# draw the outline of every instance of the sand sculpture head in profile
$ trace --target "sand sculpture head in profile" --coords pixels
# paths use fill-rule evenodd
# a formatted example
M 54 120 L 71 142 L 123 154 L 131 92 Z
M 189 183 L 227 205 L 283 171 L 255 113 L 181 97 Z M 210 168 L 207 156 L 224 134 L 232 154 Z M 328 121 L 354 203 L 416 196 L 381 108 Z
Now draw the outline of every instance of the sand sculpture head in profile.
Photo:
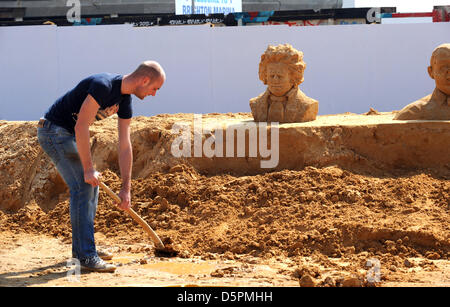
M 450 44 L 446 43 L 439 46 L 433 51 L 428 72 L 431 78 L 435 80 L 436 87 L 433 93 L 410 104 L 405 107 L 395 115 L 394 119 L 399 120 L 450 120 Z
M 267 86 L 267 90 L 257 97 L 250 99 L 250 108 L 255 121 L 260 122 L 278 122 L 282 123 L 303 122 L 315 120 L 318 112 L 318 101 L 306 96 L 298 87 L 304 80 L 304 72 L 306 65 L 303 59 L 303 53 L 295 49 L 289 44 L 274 46 L 269 45 L 267 49 L 261 57 L 259 68 L 259 78 Z

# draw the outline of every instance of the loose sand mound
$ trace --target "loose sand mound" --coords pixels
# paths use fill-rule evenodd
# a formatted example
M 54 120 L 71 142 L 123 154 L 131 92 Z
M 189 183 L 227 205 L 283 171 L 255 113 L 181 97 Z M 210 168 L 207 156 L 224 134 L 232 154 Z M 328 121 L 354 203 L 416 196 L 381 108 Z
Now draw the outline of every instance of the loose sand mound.
M 207 258 L 220 254 L 234 260 L 245 254 L 263 258 L 279 256 L 298 258 L 315 255 L 324 259 L 353 255 L 376 256 L 390 262 L 403 263 L 404 257 L 425 257 L 431 259 L 450 259 L 449 211 L 450 207 L 450 172 L 444 159 L 439 160 L 437 166 L 425 169 L 413 168 L 387 168 L 386 164 L 359 154 L 354 150 L 343 159 L 330 160 L 331 153 L 315 164 L 303 159 L 304 163 L 295 169 L 284 169 L 248 175 L 252 161 L 241 172 L 210 172 L 211 159 L 203 163 L 197 159 L 176 159 L 170 153 L 171 142 L 174 138 L 170 131 L 174 122 L 191 120 L 192 114 L 179 114 L 135 118 L 132 128 L 134 159 L 132 198 L 135 210 L 162 236 L 168 236 L 176 242 L 184 257 L 199 255 Z M 0 122 L 0 177 L 0 230 L 50 234 L 71 240 L 68 196 L 65 185 L 45 155 L 40 153 L 36 138 L 35 122 Z M 98 169 L 103 172 L 105 183 L 117 192 L 120 187 L 116 149 L 117 136 L 115 119 L 108 119 L 94 125 L 91 130 L 92 151 Z M 149 239 L 135 223 L 115 206 L 107 194 L 101 190 L 95 228 L 109 237 L 127 238 L 135 242 L 149 242 Z M 248 120 L 248 114 L 210 114 L 211 119 Z M 424 123 L 422 128 L 431 133 L 436 132 Z M 437 129 L 448 134 L 448 125 Z M 430 138 L 431 148 L 437 147 Z M 442 148 L 448 149 L 450 145 L 441 144 Z M 346 131 L 356 131 L 343 126 Z

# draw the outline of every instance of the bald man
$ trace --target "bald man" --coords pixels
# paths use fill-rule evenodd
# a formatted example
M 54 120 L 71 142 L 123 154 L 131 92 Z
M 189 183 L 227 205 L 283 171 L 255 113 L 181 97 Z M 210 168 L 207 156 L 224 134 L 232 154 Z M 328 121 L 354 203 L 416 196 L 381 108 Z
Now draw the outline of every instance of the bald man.
M 394 118 L 396 120 L 450 120 L 450 44 L 446 43 L 439 46 L 433 51 L 428 69 L 429 76 L 435 80 L 436 87 L 432 94 L 420 99 L 419 100 L 408 105 L 396 114 Z
M 131 207 L 131 193 L 132 148 L 130 138 L 130 124 L 132 116 L 131 93 L 142 100 L 149 95 L 154 96 L 166 80 L 165 72 L 156 61 L 147 61 L 140 64 L 134 72 L 124 75 L 106 73 L 96 74 L 85 78 L 72 89 L 58 99 L 48 110 L 38 124 L 37 133 L 39 143 L 55 165 L 61 176 L 69 187 L 70 195 L 70 211 L 72 230 L 72 257 L 79 260 L 82 267 L 91 271 L 106 272 L 111 272 L 115 271 L 115 266 L 107 263 L 102 259 L 111 259 L 112 255 L 102 251 L 97 251 L 94 240 L 94 221 L 98 200 L 98 187 L 101 174 L 95 170 L 91 156 L 89 127 L 94 121 L 103 119 L 116 113 L 118 117 L 118 134 L 119 138 L 118 155 L 122 184 L 119 196 L 122 200 L 119 206 L 122 210 Z

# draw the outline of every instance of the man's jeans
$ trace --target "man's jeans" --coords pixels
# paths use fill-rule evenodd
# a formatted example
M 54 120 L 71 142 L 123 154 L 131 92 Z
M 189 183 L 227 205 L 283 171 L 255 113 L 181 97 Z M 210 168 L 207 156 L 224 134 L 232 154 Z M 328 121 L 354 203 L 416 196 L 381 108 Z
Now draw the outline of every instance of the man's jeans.
M 94 219 L 96 212 L 98 200 L 98 187 L 93 187 L 84 181 L 84 172 L 78 152 L 74 135 L 67 130 L 48 121 L 46 121 L 43 128 L 38 128 L 37 132 L 38 140 L 42 148 L 52 160 L 62 178 L 68 186 L 70 191 L 70 213 L 72 229 L 72 256 L 79 259 L 80 261 L 97 256 L 96 248 L 94 240 Z

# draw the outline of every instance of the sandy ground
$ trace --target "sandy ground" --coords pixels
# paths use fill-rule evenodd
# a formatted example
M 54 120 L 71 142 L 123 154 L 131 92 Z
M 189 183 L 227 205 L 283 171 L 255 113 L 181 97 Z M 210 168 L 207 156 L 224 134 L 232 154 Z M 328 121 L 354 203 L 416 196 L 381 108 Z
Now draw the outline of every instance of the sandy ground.
M 0 286 L 145 286 L 245 286 L 298 286 L 298 279 L 288 272 L 292 264 L 287 258 L 283 261 L 268 261 L 262 262 L 250 256 L 246 261 L 222 260 L 204 260 L 199 257 L 193 257 L 188 259 L 176 258 L 161 258 L 153 257 L 141 252 L 132 252 L 136 245 L 123 244 L 117 243 L 110 250 L 116 250 L 115 256 L 111 262 L 119 265 L 115 273 L 95 273 L 82 271 L 80 275 L 76 275 L 75 268 L 70 261 L 70 244 L 62 242 L 58 239 L 42 235 L 2 233 L 2 252 L 0 256 Z M 97 242 L 106 243 L 101 239 L 97 237 Z
M 68 193 L 64 183 L 46 157 L 40 153 L 36 139 L 35 122 L 0 122 L 2 145 L 0 149 L 0 249 L 0 286 L 278 286 L 450 286 L 450 233 L 448 229 L 450 204 L 450 170 L 445 167 L 388 169 L 384 167 L 376 168 L 376 162 L 362 163 L 359 153 L 350 155 L 344 160 L 322 160 L 331 162 L 248 175 L 229 172 L 214 174 L 198 170 L 186 160 L 174 160 L 166 150 L 173 139 L 169 132 L 174 120 L 186 120 L 186 114 L 137 119 L 132 129 L 134 160 L 132 199 L 135 209 L 161 237 L 171 237 L 180 253 L 176 258 L 160 258 L 155 256 L 150 239 L 136 223 L 117 207 L 104 191 L 100 191 L 95 227 L 97 245 L 116 253 L 112 262 L 119 265 L 115 273 L 82 273 L 77 280 L 72 266 L 67 266 L 71 251 L 71 238 Z M 105 183 L 117 192 L 120 187 L 115 150 L 115 120 L 109 119 L 93 126 L 91 142 L 98 169 L 103 173 Z M 224 119 L 249 118 L 246 114 L 210 115 Z M 356 119 L 346 114 L 342 120 L 353 124 Z M 434 127 L 423 125 L 421 129 L 429 131 Z M 448 131 L 444 122 L 439 131 Z M 365 130 L 351 130 L 355 139 L 357 132 Z M 372 117 L 369 125 L 377 125 Z
M 156 258 L 140 252 L 132 252 L 138 246 L 131 244 L 120 244 L 120 240 L 102 240 L 103 235 L 97 233 L 97 242 L 105 244 L 109 241 L 114 245 L 103 245 L 116 252 L 112 262 L 119 266 L 114 273 L 95 273 L 82 271 L 78 276 L 70 257 L 71 246 L 60 239 L 44 235 L 33 235 L 22 233 L 2 232 L 0 242 L 0 286 L 27 287 L 68 286 L 73 287 L 96 286 L 129 286 L 164 287 L 177 286 L 181 287 L 194 286 L 239 287 L 296 287 L 300 285 L 300 274 L 306 271 L 314 278 L 303 278 L 302 285 L 307 286 L 315 285 L 328 286 L 362 286 L 361 281 L 347 271 L 355 258 L 329 258 L 326 266 L 317 255 L 303 258 L 301 266 L 295 261 L 287 257 L 280 257 L 263 260 L 257 257 L 245 256 L 238 260 L 228 260 L 218 255 L 216 260 L 206 260 L 196 256 L 188 259 L 176 258 Z M 380 282 L 371 286 L 398 287 L 422 287 L 450 287 L 450 265 L 448 260 L 431 260 L 420 257 L 410 257 L 408 267 L 403 264 L 386 266 L 380 265 Z M 375 272 L 360 264 L 360 275 L 374 276 Z M 322 281 L 317 283 L 318 275 Z

